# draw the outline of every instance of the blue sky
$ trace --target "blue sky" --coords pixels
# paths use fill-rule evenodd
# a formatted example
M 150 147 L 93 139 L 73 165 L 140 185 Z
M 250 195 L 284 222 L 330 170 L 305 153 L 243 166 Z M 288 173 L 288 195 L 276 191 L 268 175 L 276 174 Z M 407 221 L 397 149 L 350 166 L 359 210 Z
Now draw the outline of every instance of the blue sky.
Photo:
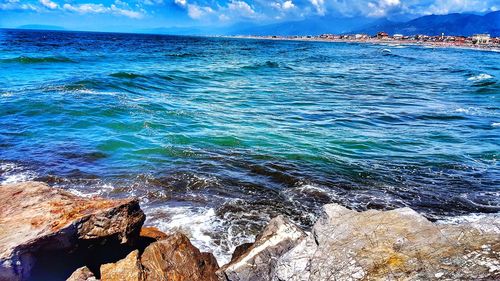
M 324 16 L 341 17 L 357 17 L 403 19 L 408 19 L 423 15 L 434 14 L 445 14 L 455 12 L 470 12 L 483 13 L 500 10 L 500 0 L 341 0 L 108 0 L 102 1 L 82 0 L 0 0 L 0 27 L 16 27 L 28 24 L 52 25 L 61 26 L 67 29 L 113 31 L 125 31 L 132 29 L 178 26 L 223 26 L 243 22 L 262 24 L 286 21 L 292 21 Z

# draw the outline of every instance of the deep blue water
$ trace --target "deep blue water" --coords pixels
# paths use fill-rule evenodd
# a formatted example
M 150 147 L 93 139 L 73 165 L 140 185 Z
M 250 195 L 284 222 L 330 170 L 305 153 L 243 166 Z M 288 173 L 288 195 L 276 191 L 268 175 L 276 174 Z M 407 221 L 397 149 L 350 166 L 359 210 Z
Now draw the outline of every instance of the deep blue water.
M 111 197 L 138 196 L 148 216 L 148 223 L 164 229 L 179 228 L 191 235 L 198 246 L 213 250 L 224 260 L 229 249 L 253 236 L 272 215 L 284 214 L 307 227 L 312 223 L 322 204 L 336 202 L 355 209 L 411 207 L 433 219 L 472 213 L 498 212 L 500 208 L 500 170 L 498 159 L 500 148 L 500 53 L 470 50 L 360 44 L 275 41 L 120 34 L 0 30 L 0 181 L 7 182 L 36 179 L 83 194 L 98 194 Z M 380 51 L 387 48 L 390 54 Z

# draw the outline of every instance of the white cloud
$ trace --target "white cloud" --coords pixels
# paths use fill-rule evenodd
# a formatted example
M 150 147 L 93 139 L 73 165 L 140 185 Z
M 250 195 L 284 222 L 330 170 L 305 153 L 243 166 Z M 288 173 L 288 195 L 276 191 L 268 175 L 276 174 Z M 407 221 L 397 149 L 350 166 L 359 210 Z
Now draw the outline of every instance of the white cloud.
M 39 0 L 40 4 L 41 4 L 45 7 L 50 9 L 54 9 L 58 8 L 58 4 L 54 2 L 53 2 L 50 0 Z
M 313 6 L 315 9 L 317 13 L 317 14 L 321 15 L 325 15 L 326 13 L 325 1 L 323 0 L 309 0 L 309 1 Z
M 102 4 L 94 4 L 90 3 L 86 4 L 80 4 L 78 5 L 64 4 L 62 8 L 68 11 L 76 12 L 84 14 L 89 13 L 104 13 L 107 11 L 106 7 Z
M 157 5 L 162 4 L 165 2 L 162 0 L 142 0 L 141 2 L 146 5 Z
M 189 17 L 193 18 L 194 19 L 200 19 L 204 17 L 209 14 L 213 14 L 215 11 L 211 8 L 207 6 L 208 7 L 202 7 L 197 5 L 191 4 L 187 4 L 188 13 Z
M 119 8 L 112 4 L 110 8 L 110 9 L 114 14 L 121 15 L 131 18 L 138 19 L 143 17 L 143 14 L 140 12 L 130 10 L 126 9 Z
M 254 17 L 256 13 L 251 6 L 247 3 L 243 1 L 234 1 L 234 0 L 228 3 L 228 9 L 242 16 L 247 17 Z
M 82 14 L 99 14 L 108 13 L 118 15 L 126 16 L 126 17 L 138 19 L 143 17 L 143 13 L 135 11 L 117 7 L 114 3 L 109 7 L 107 7 L 102 4 L 85 3 L 87 4 L 80 4 L 76 5 L 66 4 L 63 5 L 63 9 L 68 11 L 75 12 Z
M 180 6 L 185 7 L 187 5 L 187 1 L 185 0 L 174 0 L 174 3 Z
M 293 0 L 288 0 L 284 2 L 283 3 L 277 2 L 272 3 L 271 6 L 279 10 L 289 10 L 297 7 L 295 5 L 292 1 Z
M 291 0 L 287 1 L 286 1 L 282 4 L 282 8 L 286 10 L 295 8 L 295 6 Z
M 18 0 L 4 0 L 3 3 L 0 3 L 0 10 L 25 10 L 25 11 L 29 10 L 34 11 L 38 11 L 40 10 L 39 6 L 31 4 L 23 4 Z
M 426 9 L 424 11 L 425 14 L 446 14 L 456 12 L 471 12 L 469 11 L 483 12 L 494 11 L 495 6 L 493 5 L 497 0 L 492 1 L 482 0 L 436 0 Z

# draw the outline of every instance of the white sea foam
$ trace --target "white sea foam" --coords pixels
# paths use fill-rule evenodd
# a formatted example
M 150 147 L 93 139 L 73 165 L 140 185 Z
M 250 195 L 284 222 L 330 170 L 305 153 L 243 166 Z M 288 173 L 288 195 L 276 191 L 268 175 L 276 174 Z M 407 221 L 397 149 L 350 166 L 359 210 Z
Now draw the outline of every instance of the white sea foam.
M 454 110 L 455 112 L 459 113 L 463 113 L 469 115 L 477 115 L 480 111 L 480 109 L 475 107 L 468 107 L 466 108 L 458 108 Z
M 32 180 L 37 177 L 37 174 L 34 172 L 26 169 L 13 163 L 0 163 L 0 184 L 8 184 L 15 183 Z
M 162 207 L 146 209 L 148 219 L 147 224 L 156 226 L 161 230 L 167 232 L 173 232 L 178 231 L 187 235 L 190 239 L 194 246 L 198 247 L 201 251 L 212 252 L 220 264 L 224 264 L 230 261 L 231 255 L 234 250 L 237 246 L 254 240 L 254 236 L 245 234 L 225 223 L 216 214 L 214 208 L 182 206 L 183 207 Z
M 481 213 L 473 213 L 467 215 L 452 217 L 437 221 L 437 223 L 442 224 L 469 224 L 476 228 L 482 230 L 480 231 L 495 233 L 500 233 L 500 213 L 491 213 L 487 214 Z M 485 221 L 488 223 L 481 223 L 481 221 Z
M 82 197 L 86 197 L 88 198 L 97 196 L 102 197 L 107 197 L 115 188 L 113 185 L 109 184 L 99 184 L 95 185 L 87 185 L 79 187 L 72 187 L 66 190 L 78 196 Z M 129 197 L 135 197 L 134 194 L 129 194 Z M 62 185 L 61 188 L 65 188 Z M 57 185 L 54 187 L 58 187 Z
M 303 184 L 301 185 L 296 187 L 284 189 L 281 191 L 282 195 L 292 201 L 298 199 L 302 197 L 307 197 L 316 195 L 317 196 L 322 196 L 327 197 L 331 199 L 337 196 L 330 190 L 324 187 L 316 185 L 310 184 Z
M 500 122 L 494 122 L 496 123 L 492 123 L 492 127 L 500 127 Z
M 466 80 L 473 81 L 481 81 L 491 79 L 494 77 L 488 74 L 482 73 L 477 75 L 467 78 L 469 79 Z

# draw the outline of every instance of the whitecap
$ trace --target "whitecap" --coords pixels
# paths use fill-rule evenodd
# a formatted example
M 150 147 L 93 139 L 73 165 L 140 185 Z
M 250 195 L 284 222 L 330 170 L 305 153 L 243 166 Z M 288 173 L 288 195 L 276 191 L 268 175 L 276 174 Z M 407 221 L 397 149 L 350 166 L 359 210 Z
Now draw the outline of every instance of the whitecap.
M 494 122 L 496 123 L 492 123 L 492 127 L 500 127 L 500 122 Z
M 468 224 L 484 232 L 495 233 L 500 233 L 500 224 L 490 223 L 489 222 L 500 222 L 500 213 L 491 213 L 487 214 L 481 213 L 472 213 L 470 214 L 461 216 L 451 217 L 436 221 L 439 224 L 457 225 L 460 224 Z
M 207 252 L 212 252 L 220 264 L 228 263 L 231 257 L 231 252 L 239 244 L 252 241 L 254 237 L 237 237 L 241 234 L 236 234 L 230 229 L 225 231 L 221 229 L 223 222 L 217 215 L 213 208 L 205 207 L 199 207 L 183 206 L 181 207 L 161 207 L 150 209 L 146 209 L 148 220 L 146 224 L 154 225 L 164 232 L 181 232 L 190 238 L 191 243 L 202 251 Z M 220 242 L 214 241 L 217 239 L 214 235 L 220 235 L 225 236 L 220 238 L 225 243 L 231 243 L 231 245 L 225 245 L 221 247 Z
M 454 111 L 457 113 L 463 113 L 469 115 L 475 115 L 479 113 L 479 108 L 473 107 L 469 107 L 465 108 L 456 108 Z
M 494 77 L 488 74 L 482 73 L 481 74 L 470 77 L 466 80 L 471 81 L 481 81 L 491 79 Z
M 37 174 L 34 172 L 26 169 L 20 166 L 13 163 L 0 163 L 0 184 L 9 184 L 16 183 L 33 180 L 37 177 Z
M 95 185 L 75 186 L 66 189 L 77 196 L 89 198 L 96 197 L 105 197 L 109 196 L 109 194 L 115 190 L 114 186 L 110 184 L 99 184 Z M 128 194 L 130 197 L 134 197 L 135 194 L 130 193 Z M 55 187 L 64 188 L 64 186 L 59 186 L 55 185 Z

